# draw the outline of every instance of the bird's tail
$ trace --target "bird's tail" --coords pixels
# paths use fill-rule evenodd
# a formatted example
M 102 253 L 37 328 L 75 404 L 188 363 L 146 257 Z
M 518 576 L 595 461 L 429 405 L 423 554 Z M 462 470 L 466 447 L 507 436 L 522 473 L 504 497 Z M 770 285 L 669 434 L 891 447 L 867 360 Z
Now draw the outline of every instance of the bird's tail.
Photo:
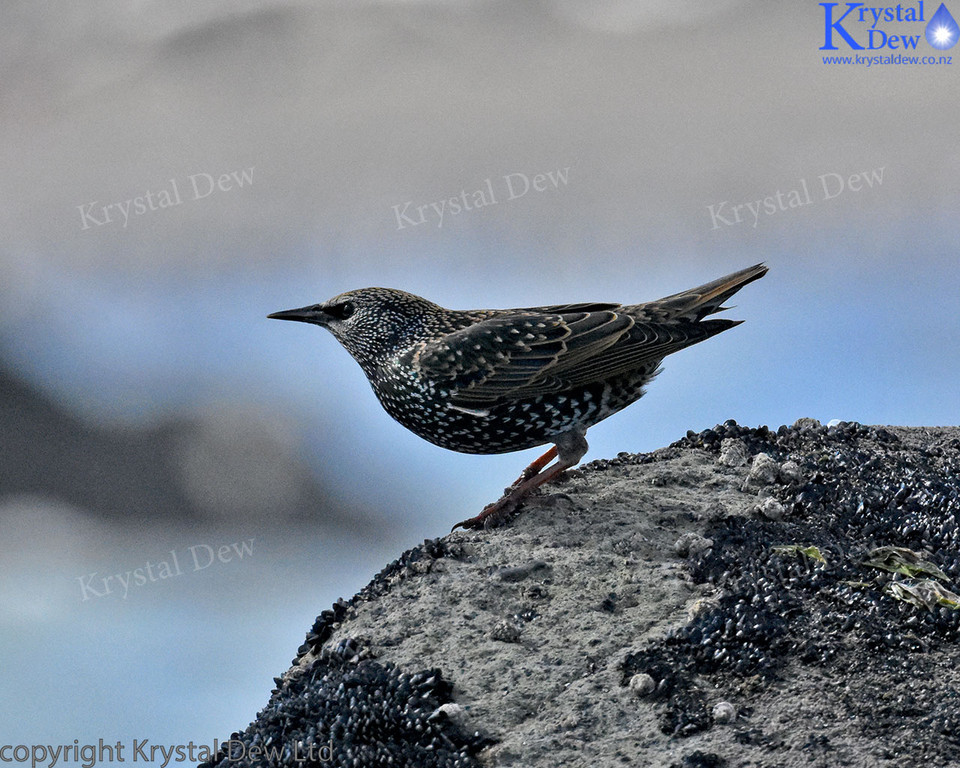
M 762 263 L 739 271 L 692 289 L 668 296 L 650 303 L 646 306 L 655 305 L 657 309 L 672 318 L 698 321 L 708 315 L 727 309 L 722 303 L 747 284 L 762 277 L 769 269 Z

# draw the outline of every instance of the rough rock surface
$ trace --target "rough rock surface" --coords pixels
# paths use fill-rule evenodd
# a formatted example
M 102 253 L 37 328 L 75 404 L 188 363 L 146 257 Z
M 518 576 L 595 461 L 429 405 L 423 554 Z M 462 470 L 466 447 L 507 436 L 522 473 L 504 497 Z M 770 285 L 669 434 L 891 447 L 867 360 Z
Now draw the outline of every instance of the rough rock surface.
M 826 428 L 806 418 L 793 427 L 748 429 L 731 422 L 687 437 L 655 453 L 595 461 L 541 492 L 503 529 L 461 532 L 418 546 L 384 569 L 360 594 L 322 613 L 266 708 L 234 743 L 287 746 L 276 760 L 220 760 L 218 765 L 457 766 L 638 766 L 692 768 L 712 766 L 960 766 L 960 597 L 960 428 L 874 428 L 848 422 Z M 294 742 L 303 756 L 310 744 L 329 746 L 314 762 L 294 759 Z

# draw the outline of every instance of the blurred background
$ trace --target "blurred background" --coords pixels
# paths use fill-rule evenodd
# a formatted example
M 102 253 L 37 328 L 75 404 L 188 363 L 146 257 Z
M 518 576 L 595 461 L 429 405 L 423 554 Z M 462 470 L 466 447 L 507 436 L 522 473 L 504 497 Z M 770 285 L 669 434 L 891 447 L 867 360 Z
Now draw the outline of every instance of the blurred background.
M 590 459 L 653 449 L 729 418 L 775 427 L 803 416 L 896 425 L 957 424 L 960 335 L 958 81 L 960 47 L 937 52 L 923 40 L 923 23 L 882 26 L 887 34 L 921 34 L 917 54 L 953 55 L 956 64 L 824 64 L 824 54 L 902 54 L 902 50 L 852 51 L 840 35 L 826 53 L 824 8 L 816 2 L 563 0 L 411 0 L 41 3 L 10 0 L 0 25 L 0 430 L 0 745 L 148 740 L 155 744 L 210 743 L 244 727 L 263 705 L 319 611 L 352 594 L 401 551 L 480 511 L 537 453 L 478 458 L 445 452 L 404 431 L 380 409 L 359 368 L 328 334 L 310 326 L 266 321 L 265 315 L 372 284 L 402 288 L 455 308 L 655 299 L 764 260 L 771 272 L 735 298 L 741 327 L 670 359 L 642 402 L 590 431 Z M 867 25 L 845 24 L 850 36 L 866 41 Z

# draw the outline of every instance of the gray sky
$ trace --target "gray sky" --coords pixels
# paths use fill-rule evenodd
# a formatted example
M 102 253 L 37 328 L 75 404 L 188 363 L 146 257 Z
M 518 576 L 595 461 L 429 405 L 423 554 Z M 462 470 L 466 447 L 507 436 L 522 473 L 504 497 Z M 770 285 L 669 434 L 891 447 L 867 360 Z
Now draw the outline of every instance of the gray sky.
M 831 66 L 823 64 L 824 12 L 816 3 L 686 3 L 475 3 L 98 3 L 95 7 L 14 5 L 3 28 L 2 145 L 0 272 L 7 287 L 0 310 L 0 350 L 22 372 L 92 419 L 136 423 L 240 400 L 293 414 L 321 465 L 353 477 L 371 433 L 389 442 L 372 488 L 389 489 L 411 449 L 418 465 L 467 464 L 407 435 L 382 415 L 351 360 L 320 332 L 265 322 L 264 314 L 365 285 L 399 286 L 453 307 L 504 306 L 579 300 L 641 301 L 677 291 L 764 259 L 770 275 L 737 298 L 745 327 L 676 358 L 636 411 L 596 430 L 598 454 L 655 447 L 679 434 L 732 416 L 754 423 L 779 423 L 805 415 L 889 423 L 944 422 L 956 417 L 943 398 L 958 366 L 957 222 L 959 164 L 955 66 Z M 345 455 L 346 466 L 329 460 L 320 444 Z
M 217 444 L 264 463 L 278 457 L 233 435 L 277 438 L 321 480 L 392 521 L 396 543 L 359 546 L 284 534 L 274 518 L 252 515 L 214 534 L 103 531 L 80 510 L 14 500 L 0 510 L 18 534 L 7 542 L 23 557 L 0 597 L 0 645 L 30 677 L 6 679 L 0 700 L 22 702 L 34 730 L 10 743 L 65 736 L 41 703 L 53 696 L 76 703 L 70 738 L 108 722 L 136 730 L 144 696 L 123 686 L 129 664 L 141 665 L 156 693 L 150 739 L 174 742 L 189 734 L 225 735 L 264 702 L 270 682 L 323 603 L 358 589 L 389 555 L 480 510 L 533 456 L 474 457 L 445 452 L 404 431 L 380 410 L 359 369 L 333 339 L 316 329 L 266 321 L 265 315 L 366 285 L 394 285 L 453 307 L 497 307 L 589 300 L 639 302 L 685 289 L 762 260 L 771 273 L 736 296 L 738 328 L 671 358 L 643 401 L 591 430 L 588 459 L 653 448 L 728 418 L 776 427 L 802 416 L 891 424 L 956 424 L 960 344 L 958 47 L 938 53 L 923 41 L 923 23 L 875 25 L 883 35 L 920 35 L 916 55 L 952 55 L 953 65 L 827 65 L 824 9 L 810 2 L 577 2 L 573 0 L 422 2 L 116 1 L 80 3 L 4 2 L 0 38 L 0 361 L 94 424 L 140 427 L 185 416 L 208 425 L 213 447 L 196 466 L 218 465 Z M 171 549 L 257 538 L 255 566 L 148 592 L 142 601 L 79 605 L 76 575 L 134 567 Z M 229 663 L 248 672 L 242 692 L 227 680 L 222 697 L 204 684 L 190 701 L 165 664 L 221 680 L 194 655 L 222 659 L 222 627 L 246 620 L 230 610 L 228 584 L 263 608 L 256 627 L 291 626 L 293 639 L 248 631 Z M 61 690 L 74 658 L 48 648 L 66 624 L 75 625 L 83 673 L 68 694 Z M 239 477 L 285 477 L 286 465 L 251 475 L 238 458 L 231 468 Z M 853 38 L 867 42 L 871 24 L 844 22 Z M 111 701 L 88 699 L 104 679 Z M 893 55 L 890 49 L 832 54 Z M 252 501 L 239 482 L 227 489 Z

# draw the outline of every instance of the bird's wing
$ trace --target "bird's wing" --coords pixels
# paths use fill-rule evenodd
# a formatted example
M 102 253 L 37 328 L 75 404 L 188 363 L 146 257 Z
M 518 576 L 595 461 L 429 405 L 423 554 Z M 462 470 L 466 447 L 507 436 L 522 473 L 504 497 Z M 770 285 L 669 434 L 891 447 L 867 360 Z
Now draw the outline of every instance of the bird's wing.
M 697 324 L 639 323 L 628 313 L 604 309 L 553 314 L 526 312 L 492 317 L 422 346 L 411 353 L 425 377 L 443 382 L 453 390 L 452 404 L 464 407 L 478 407 L 504 398 L 521 399 L 600 381 L 619 374 L 648 368 L 652 371 L 664 356 L 723 329 L 703 327 L 719 323 L 728 328 L 732 321 L 713 321 Z
M 618 303 L 582 302 L 577 303 L 520 308 L 513 311 L 520 312 L 526 312 L 534 314 L 561 314 L 577 312 L 591 312 L 607 310 L 616 310 L 622 306 Z

